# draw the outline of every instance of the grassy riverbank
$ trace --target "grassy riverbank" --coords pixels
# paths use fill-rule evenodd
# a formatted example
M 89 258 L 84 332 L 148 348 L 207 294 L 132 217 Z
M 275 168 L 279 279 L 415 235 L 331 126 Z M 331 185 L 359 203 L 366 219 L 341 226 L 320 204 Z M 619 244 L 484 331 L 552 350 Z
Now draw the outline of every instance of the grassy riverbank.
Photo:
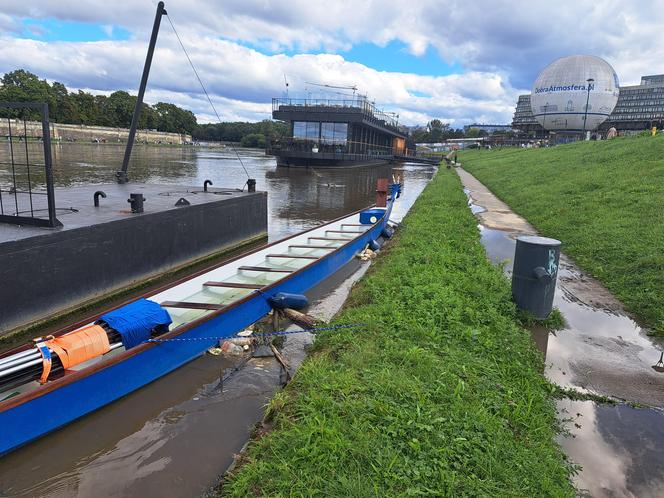
M 664 221 L 662 206 L 664 199 L 664 135 L 636 137 L 597 142 L 584 142 L 546 149 L 487 151 L 468 151 L 460 155 L 463 165 L 515 211 L 532 223 L 543 234 L 563 241 L 563 250 L 588 272 L 596 277 L 638 317 L 659 334 L 664 334 Z
M 543 364 L 527 333 L 518 326 L 507 280 L 488 261 L 479 240 L 476 221 L 468 208 L 457 175 L 443 168 L 415 204 L 397 235 L 354 291 L 337 323 L 367 323 L 365 330 L 325 333 L 318 337 L 313 351 L 289 386 L 272 400 L 267 413 L 273 429 L 251 444 L 240 466 L 221 491 L 224 496 L 266 495 L 381 496 L 417 495 L 460 496 L 573 496 L 568 466 L 554 441 L 556 422 L 551 396 L 553 389 L 539 373 Z

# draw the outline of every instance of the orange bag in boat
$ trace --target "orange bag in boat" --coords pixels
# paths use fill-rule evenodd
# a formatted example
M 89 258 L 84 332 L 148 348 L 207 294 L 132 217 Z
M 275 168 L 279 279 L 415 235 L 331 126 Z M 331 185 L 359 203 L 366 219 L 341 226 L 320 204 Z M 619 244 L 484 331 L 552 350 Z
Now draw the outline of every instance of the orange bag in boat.
M 103 355 L 110 350 L 109 340 L 106 332 L 100 325 L 93 325 L 88 327 L 81 329 L 47 341 L 46 344 L 60 359 L 64 368 L 66 369 L 96 357 Z

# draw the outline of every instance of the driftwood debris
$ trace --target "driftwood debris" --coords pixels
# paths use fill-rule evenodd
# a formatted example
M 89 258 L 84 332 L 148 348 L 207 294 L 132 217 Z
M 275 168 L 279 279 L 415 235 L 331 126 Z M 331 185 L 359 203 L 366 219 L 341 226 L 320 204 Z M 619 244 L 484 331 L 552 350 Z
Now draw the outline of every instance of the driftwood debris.
M 291 379 L 290 369 L 290 365 L 287 361 L 279 351 L 272 343 L 270 347 L 274 355 L 277 360 L 282 366 L 286 376 L 286 383 Z
M 314 318 L 310 316 L 289 308 L 284 308 L 282 311 L 286 317 L 295 323 L 305 328 L 310 329 L 315 327 L 316 322 Z

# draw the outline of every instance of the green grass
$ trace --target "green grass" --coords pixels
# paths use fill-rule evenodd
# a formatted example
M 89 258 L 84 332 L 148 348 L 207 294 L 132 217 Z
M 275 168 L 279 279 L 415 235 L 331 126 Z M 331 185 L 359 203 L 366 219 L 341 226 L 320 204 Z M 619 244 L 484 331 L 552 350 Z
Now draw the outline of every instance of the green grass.
M 561 240 L 565 252 L 588 273 L 596 277 L 626 305 L 627 309 L 654 331 L 664 334 L 664 135 L 644 136 L 597 142 L 584 142 L 546 149 L 487 151 L 468 151 L 461 155 L 462 164 L 514 210 L 534 225 L 541 234 Z
M 326 332 L 318 335 L 313 351 L 288 387 L 275 398 L 266 412 L 273 429 L 252 442 L 241 463 L 222 487 L 221 495 L 318 496 L 574 496 L 569 479 L 572 469 L 553 440 L 558 428 L 552 399 L 555 390 L 540 374 L 543 360 L 532 344 L 528 333 L 519 326 L 517 314 L 510 300 L 510 287 L 500 270 L 491 266 L 479 241 L 477 226 L 455 172 L 442 169 L 418 200 L 400 230 L 353 292 L 337 323 L 367 323 L 365 330 Z

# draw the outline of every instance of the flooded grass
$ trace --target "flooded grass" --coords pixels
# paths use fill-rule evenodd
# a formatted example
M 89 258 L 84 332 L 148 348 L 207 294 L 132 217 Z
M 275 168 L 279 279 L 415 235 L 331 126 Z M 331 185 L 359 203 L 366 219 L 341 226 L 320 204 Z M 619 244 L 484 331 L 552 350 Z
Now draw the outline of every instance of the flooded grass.
M 318 336 L 313 351 L 290 384 L 269 406 L 270 430 L 252 443 L 240 466 L 229 477 L 220 494 L 227 496 L 267 495 L 380 496 L 422 495 L 445 496 L 574 496 L 569 477 L 573 470 L 554 441 L 558 429 L 552 395 L 554 388 L 540 375 L 542 359 L 525 331 L 510 300 L 509 282 L 487 259 L 480 241 L 476 223 L 455 173 L 442 169 L 418 200 L 395 237 L 353 292 L 337 323 L 366 323 L 364 330 L 327 332 Z
M 538 326 L 550 331 L 557 331 L 565 328 L 566 324 L 564 316 L 558 308 L 554 308 L 546 319 L 539 319 L 532 314 L 525 310 L 519 310 L 518 317 L 522 325 L 527 328 Z
M 560 239 L 563 243 L 563 250 L 582 268 L 597 278 L 626 305 L 628 309 L 660 335 L 664 335 L 664 280 L 661 276 L 664 269 L 664 229 L 661 206 L 664 195 L 664 159 L 661 154 L 664 138 L 661 134 L 656 137 L 644 136 L 597 142 L 584 142 L 551 148 L 525 150 L 519 149 L 483 151 L 467 151 L 460 155 L 464 167 L 473 174 L 516 212 L 526 218 L 543 235 Z

